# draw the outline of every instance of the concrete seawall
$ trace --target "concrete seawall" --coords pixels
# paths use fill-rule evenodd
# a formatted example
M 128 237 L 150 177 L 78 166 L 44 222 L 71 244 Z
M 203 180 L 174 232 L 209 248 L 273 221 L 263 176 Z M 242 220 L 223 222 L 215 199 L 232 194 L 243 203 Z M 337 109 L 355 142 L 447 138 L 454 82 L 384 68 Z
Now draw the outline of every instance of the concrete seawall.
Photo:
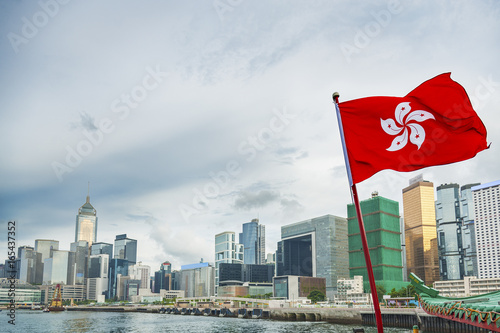
M 356 309 L 332 308 L 284 308 L 282 309 L 269 309 L 271 319 L 289 321 L 324 321 L 339 324 L 353 324 L 362 325 L 362 317 L 360 311 Z
M 372 309 L 324 308 L 255 308 L 262 315 L 258 318 L 268 318 L 272 320 L 291 321 L 319 321 L 328 322 L 334 324 L 345 324 L 365 326 L 375 326 L 375 319 Z M 420 309 L 412 309 L 398 308 L 392 309 L 382 308 L 382 320 L 385 327 L 398 327 L 407 329 L 411 329 L 414 325 L 418 325 L 421 330 L 428 332 L 451 333 L 480 333 L 489 331 L 474 326 L 468 325 L 429 315 Z M 134 306 L 78 306 L 76 307 L 66 307 L 67 311 L 135 312 L 162 313 L 166 310 L 160 306 L 132 307 Z M 171 312 L 174 314 L 203 315 L 202 311 L 208 310 L 211 315 L 220 316 L 222 308 L 176 308 L 177 312 Z M 232 315 L 238 317 L 238 308 L 231 308 Z M 247 308 L 246 310 L 253 314 L 254 308 Z M 255 318 L 253 315 L 240 317 L 243 318 Z M 195 309 L 201 310 L 196 312 Z

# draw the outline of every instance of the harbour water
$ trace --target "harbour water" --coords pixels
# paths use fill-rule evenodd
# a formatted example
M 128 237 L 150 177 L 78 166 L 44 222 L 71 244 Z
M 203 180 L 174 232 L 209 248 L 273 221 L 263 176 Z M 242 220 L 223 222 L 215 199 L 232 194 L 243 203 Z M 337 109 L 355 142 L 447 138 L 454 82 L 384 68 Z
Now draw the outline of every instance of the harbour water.
M 290 322 L 261 319 L 246 319 L 199 316 L 130 312 L 131 313 L 68 311 L 53 313 L 44 313 L 40 311 L 24 310 L 17 310 L 15 316 L 15 326 L 8 323 L 9 318 L 4 311 L 0 313 L 0 332 L 25 333 L 31 332 L 42 333 L 84 333 L 88 332 L 119 333 L 137 332 L 142 333 L 177 332 L 184 333 L 217 333 L 221 332 L 240 333 L 258 333 L 265 332 L 290 333 L 294 332 L 327 333 L 338 332 L 352 333 L 354 328 L 360 326 L 340 325 L 323 322 Z M 388 333 L 411 332 L 411 328 L 406 329 L 394 328 L 385 328 L 384 331 Z M 375 333 L 377 328 L 371 327 L 364 327 L 366 333 Z

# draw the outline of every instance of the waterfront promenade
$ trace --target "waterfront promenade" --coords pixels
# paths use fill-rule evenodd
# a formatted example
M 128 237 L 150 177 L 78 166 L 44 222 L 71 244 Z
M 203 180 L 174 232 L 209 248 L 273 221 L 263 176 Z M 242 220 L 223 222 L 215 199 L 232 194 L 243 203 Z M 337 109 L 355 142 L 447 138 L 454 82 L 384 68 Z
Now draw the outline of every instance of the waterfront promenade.
M 119 312 L 139 312 L 175 315 L 231 317 L 254 319 L 260 318 L 281 321 L 295 321 L 326 322 L 334 324 L 368 326 L 374 326 L 375 322 L 372 308 L 332 308 L 328 307 L 274 308 L 241 308 L 219 307 L 215 308 L 205 307 L 165 307 L 157 305 L 147 306 L 84 306 L 66 307 L 67 311 Z M 382 308 L 382 315 L 384 326 L 411 329 L 414 325 L 418 325 L 422 331 L 429 332 L 458 333 L 465 332 L 480 333 L 486 331 L 476 327 L 446 320 L 426 314 L 422 309 L 414 308 Z

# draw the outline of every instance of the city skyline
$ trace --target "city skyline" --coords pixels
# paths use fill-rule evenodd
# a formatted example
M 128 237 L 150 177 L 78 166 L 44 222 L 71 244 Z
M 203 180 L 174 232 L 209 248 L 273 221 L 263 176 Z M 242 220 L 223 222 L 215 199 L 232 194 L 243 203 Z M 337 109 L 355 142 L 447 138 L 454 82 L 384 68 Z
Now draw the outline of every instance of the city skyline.
M 151 264 L 152 262 L 146 258 L 145 261 L 137 249 L 138 248 L 138 244 L 137 240 L 128 238 L 126 234 L 118 234 L 113 236 L 114 238 L 113 242 L 100 241 L 93 243 L 99 246 L 103 244 L 110 247 L 111 254 L 117 249 L 114 249 L 117 241 L 128 240 L 134 241 L 133 248 L 135 252 L 133 259 L 130 263 L 135 264 L 134 260 L 137 262 L 142 262 L 151 267 L 153 271 L 157 266 L 161 266 L 165 262 L 169 262 L 168 258 L 160 262 Z M 32 247 L 36 251 L 37 242 L 49 242 L 57 244 L 58 247 L 60 243 L 65 243 L 65 240 L 53 239 L 47 239 L 37 238 L 33 239 L 31 243 L 20 245 L 17 247 Z M 186 261 L 177 266 L 172 267 L 172 270 L 180 270 L 181 266 L 199 263 L 201 259 L 202 261 L 206 261 L 201 253 L 199 259 L 199 260 L 187 263 Z M 61 248 L 57 248 L 54 250 L 65 251 L 63 252 L 74 251 L 76 250 L 72 249 L 79 242 L 72 242 L 67 240 L 68 245 L 68 249 Z M 500 180 L 494 181 L 482 184 L 476 183 L 472 184 L 480 187 L 485 186 L 489 186 L 497 184 Z M 446 184 L 442 184 L 433 189 L 435 194 L 438 193 L 438 187 L 448 187 L 458 185 L 454 183 Z M 234 235 L 234 242 L 237 243 L 238 237 L 236 237 L 236 233 L 232 231 L 224 231 L 219 233 L 220 235 L 228 233 Z M 369 198 L 373 198 L 374 193 L 377 193 L 377 197 L 379 192 L 372 192 L 371 196 L 367 198 L 362 198 L 362 200 L 368 200 Z M 283 225 L 286 226 L 293 224 L 299 223 L 302 221 L 294 221 Z M 120 254 L 116 254 L 109 256 L 110 260 L 118 256 L 120 259 Z M 346 207 L 346 216 L 339 216 L 347 219 L 347 206 L 353 205 L 349 203 Z M 242 222 L 239 227 L 242 228 L 245 224 L 249 224 L 250 222 Z M 436 211 L 434 214 L 436 217 L 436 222 L 440 218 Z M 207 260 L 214 265 L 216 261 L 214 256 L 214 260 Z M 404 216 L 403 211 L 400 211 L 401 217 L 404 221 Z M 259 221 L 258 219 L 252 219 L 251 222 Z M 38 252 L 43 256 L 48 254 L 44 254 L 44 252 Z M 436 231 L 436 242 L 439 235 Z M 278 244 L 279 240 L 276 243 L 276 251 L 278 248 Z M 269 248 L 269 243 L 268 245 L 266 241 L 266 248 Z M 314 219 L 319 217 L 310 217 L 310 219 Z M 267 252 L 266 255 L 269 253 L 273 254 L 275 251 L 273 252 Z M 219 235 L 212 235 L 212 237 L 216 237 Z M 279 225 L 280 231 L 283 226 L 280 226 Z M 217 245 L 216 241 L 214 241 L 214 245 Z M 435 203 L 439 202 L 436 198 Z M 402 205 L 403 202 L 397 202 Z M 239 244 L 242 248 L 243 244 Z M 214 251 L 214 255 L 215 255 L 217 251 Z M 418 175 L 416 178 L 420 178 Z M 389 198 L 385 199 L 393 200 Z M 83 243 L 87 243 L 84 240 Z M 115 245 L 112 245 L 114 241 Z M 8 260 L 5 257 L 4 260 Z M 123 257 L 124 253 L 121 254 Z M 412 187 L 410 185 L 408 188 Z M 91 254 L 89 251 L 89 255 Z
M 174 268 L 203 260 L 213 262 L 214 235 L 226 231 L 240 232 L 241 224 L 257 218 L 266 226 L 266 253 L 275 252 L 281 226 L 328 214 L 346 218 L 350 195 L 336 119 L 331 95 L 338 90 L 342 101 L 369 96 L 401 96 L 428 79 L 446 71 L 465 88 L 488 131 L 489 148 L 470 160 L 410 173 L 383 171 L 358 185 L 360 199 L 368 199 L 373 191 L 400 203 L 409 179 L 421 173 L 436 185 L 455 182 L 459 184 L 488 183 L 499 179 L 500 150 L 500 116 L 495 107 L 500 103 L 500 70 L 497 65 L 500 4 L 485 1 L 445 3 L 396 3 L 383 1 L 358 4 L 321 1 L 262 2 L 234 1 L 223 10 L 208 2 L 163 3 L 149 2 L 66 3 L 47 8 L 46 2 L 3 2 L 0 18 L 1 89 L 0 133 L 3 144 L 0 168 L 0 235 L 6 235 L 8 220 L 16 220 L 16 246 L 34 246 L 35 239 L 59 240 L 59 250 L 68 251 L 75 234 L 75 216 L 85 200 L 90 181 L 90 197 L 98 217 L 97 242 L 113 243 L 116 235 L 125 234 L 137 241 L 137 259 L 153 269 L 168 259 Z M 0 257 L 7 257 L 7 241 L 0 237 Z

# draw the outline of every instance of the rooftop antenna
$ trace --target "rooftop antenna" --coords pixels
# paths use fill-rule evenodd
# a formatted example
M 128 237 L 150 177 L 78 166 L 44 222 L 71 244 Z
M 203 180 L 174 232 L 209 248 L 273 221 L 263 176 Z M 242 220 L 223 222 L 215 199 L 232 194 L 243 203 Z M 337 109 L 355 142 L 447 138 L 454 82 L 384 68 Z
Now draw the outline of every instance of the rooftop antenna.
M 90 181 L 88 181 L 88 191 L 87 200 L 86 200 L 88 204 L 90 200 Z

